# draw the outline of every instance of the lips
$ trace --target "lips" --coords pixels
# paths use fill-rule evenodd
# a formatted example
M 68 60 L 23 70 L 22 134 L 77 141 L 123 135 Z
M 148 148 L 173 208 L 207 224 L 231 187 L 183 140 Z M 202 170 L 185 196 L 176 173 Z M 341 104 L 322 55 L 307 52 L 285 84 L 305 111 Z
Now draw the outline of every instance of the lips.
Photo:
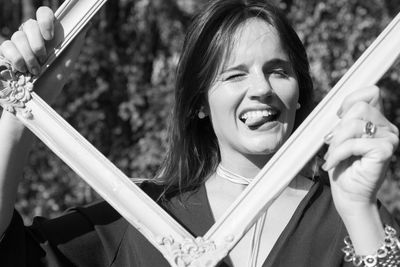
M 239 117 L 242 122 L 247 126 L 252 128 L 261 126 L 262 125 L 268 122 L 274 121 L 279 117 L 280 113 L 281 112 L 277 109 L 273 108 L 269 108 L 265 109 L 258 109 L 248 110 L 242 113 Z

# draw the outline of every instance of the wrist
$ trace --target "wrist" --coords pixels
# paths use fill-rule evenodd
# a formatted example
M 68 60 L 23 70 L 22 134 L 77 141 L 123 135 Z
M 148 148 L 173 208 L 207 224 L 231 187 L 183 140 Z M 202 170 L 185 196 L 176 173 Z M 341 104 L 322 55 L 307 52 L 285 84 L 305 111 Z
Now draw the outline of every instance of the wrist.
M 20 155 L 28 154 L 33 140 L 34 135 L 32 133 L 16 116 L 6 111 L 3 111 L 0 121 L 0 136 L 2 140 L 7 140 L 7 142 L 2 144 L 0 148 L 4 153 L 11 153 L 13 150 L 12 154 L 17 153 L 21 153 Z M 1 168 L 1 162 L 0 165 Z
M 1 116 L 1 127 L 2 131 L 7 133 L 11 138 L 12 139 L 8 141 L 19 139 L 20 139 L 24 133 L 29 132 L 30 132 L 20 120 L 14 115 L 7 111 L 3 110 Z
M 381 245 L 384 240 L 385 235 L 384 233 L 384 229 L 379 213 L 378 208 L 376 203 L 364 203 L 366 204 L 361 204 L 350 214 L 348 213 L 341 215 L 343 221 L 350 237 L 354 245 L 355 252 L 359 255 L 368 255 L 375 252 Z
M 376 193 L 366 194 L 368 195 L 354 194 L 345 194 L 341 194 L 333 195 L 334 202 L 336 209 L 342 218 L 342 219 L 347 218 L 352 219 L 353 217 L 364 216 L 369 214 L 374 213 L 378 210 L 377 205 L 377 198 Z
M 400 266 L 400 242 L 397 236 L 397 231 L 392 227 L 386 224 L 385 229 L 385 238 L 380 247 L 376 251 L 375 253 L 367 255 L 359 255 L 355 252 L 354 247 L 350 238 L 347 235 L 344 240 L 345 247 L 342 248 L 342 252 L 345 254 L 344 259 L 345 262 L 352 262 L 354 267 L 355 266 L 375 267 L 382 266 Z

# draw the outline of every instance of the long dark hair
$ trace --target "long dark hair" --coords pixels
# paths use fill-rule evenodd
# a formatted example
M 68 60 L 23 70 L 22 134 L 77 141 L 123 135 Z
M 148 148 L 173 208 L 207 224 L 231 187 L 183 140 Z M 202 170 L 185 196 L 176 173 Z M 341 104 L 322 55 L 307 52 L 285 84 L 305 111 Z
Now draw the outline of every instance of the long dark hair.
M 217 0 L 210 2 L 208 6 L 194 18 L 185 38 L 183 49 L 177 70 L 175 94 L 175 101 L 169 133 L 169 147 L 166 157 L 156 181 L 165 185 L 165 193 L 180 192 L 194 189 L 200 186 L 215 170 L 220 161 L 220 155 L 216 137 L 209 118 L 199 119 L 197 115 L 199 110 L 207 101 L 207 92 L 216 77 L 219 68 L 232 47 L 232 38 L 237 28 L 247 19 L 256 17 L 265 21 L 276 29 L 295 71 L 299 86 L 299 101 L 301 107 L 296 114 L 295 127 L 299 125 L 311 111 L 313 107 L 313 87 L 306 52 L 299 38 L 282 13 L 274 6 L 262 0 Z

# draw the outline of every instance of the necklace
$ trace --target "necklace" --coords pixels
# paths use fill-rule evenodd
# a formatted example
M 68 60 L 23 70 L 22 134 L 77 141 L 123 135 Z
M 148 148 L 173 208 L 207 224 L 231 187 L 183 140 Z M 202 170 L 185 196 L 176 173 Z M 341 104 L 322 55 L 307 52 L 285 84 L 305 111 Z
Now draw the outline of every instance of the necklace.
M 264 212 L 258 219 L 253 228 L 252 236 L 251 249 L 250 253 L 248 267 L 257 267 L 257 261 L 260 248 L 262 233 L 266 216 L 266 212 Z M 220 164 L 219 164 L 217 168 L 216 173 L 218 176 L 231 182 L 238 184 L 247 185 L 251 183 L 253 179 L 246 178 L 227 169 Z
M 222 178 L 223 178 L 233 183 L 247 185 L 251 183 L 252 179 L 250 179 L 235 173 L 227 169 L 220 164 L 219 164 L 216 171 L 216 174 Z

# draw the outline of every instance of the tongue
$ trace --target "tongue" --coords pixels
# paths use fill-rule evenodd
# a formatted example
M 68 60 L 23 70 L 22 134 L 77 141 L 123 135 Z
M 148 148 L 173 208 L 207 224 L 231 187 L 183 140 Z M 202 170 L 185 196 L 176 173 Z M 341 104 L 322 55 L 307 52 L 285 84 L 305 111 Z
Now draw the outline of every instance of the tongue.
M 268 117 L 261 116 L 259 117 L 253 117 L 246 119 L 245 124 L 249 127 L 253 127 L 258 126 L 262 124 L 264 124 L 264 123 L 269 121 Z

